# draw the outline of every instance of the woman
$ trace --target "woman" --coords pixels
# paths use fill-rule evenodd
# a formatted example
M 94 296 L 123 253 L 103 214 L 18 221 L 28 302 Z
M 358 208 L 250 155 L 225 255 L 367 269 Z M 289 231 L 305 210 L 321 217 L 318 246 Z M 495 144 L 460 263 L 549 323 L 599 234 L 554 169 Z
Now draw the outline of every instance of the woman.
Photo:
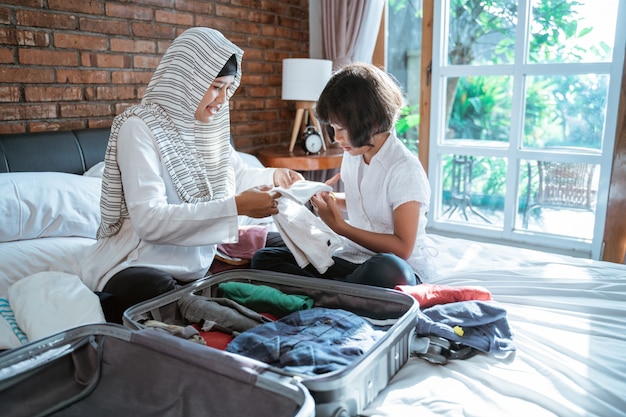
M 272 184 L 288 187 L 302 175 L 283 169 L 246 168 L 231 147 L 228 101 L 240 83 L 242 51 L 217 31 L 206 28 L 192 28 L 181 34 L 166 51 L 147 88 L 141 103 L 127 109 L 114 120 L 105 159 L 101 201 L 101 220 L 96 243 L 85 257 L 81 275 L 85 283 L 99 294 L 107 321 L 120 322 L 125 309 L 137 303 L 171 290 L 180 282 L 188 282 L 204 276 L 213 260 L 217 243 L 235 242 L 238 236 L 238 214 L 258 218 L 277 214 L 277 195 L 271 192 Z
M 310 266 L 300 270 L 288 248 L 263 248 L 254 255 L 251 267 L 392 288 L 397 285 L 412 285 L 433 279 L 434 271 L 425 232 L 426 218 L 430 197 L 430 186 L 420 161 L 396 138 L 394 127 L 403 103 L 402 91 L 390 76 L 373 65 L 353 63 L 342 68 L 333 75 L 322 92 L 316 104 L 315 114 L 327 131 L 329 137 L 335 140 L 344 150 L 341 172 L 327 183 L 332 184 L 341 178 L 344 183 L 345 194 L 322 193 L 313 197 L 311 201 L 320 218 L 336 233 L 344 237 L 344 247 L 333 253 L 334 264 L 323 275 Z

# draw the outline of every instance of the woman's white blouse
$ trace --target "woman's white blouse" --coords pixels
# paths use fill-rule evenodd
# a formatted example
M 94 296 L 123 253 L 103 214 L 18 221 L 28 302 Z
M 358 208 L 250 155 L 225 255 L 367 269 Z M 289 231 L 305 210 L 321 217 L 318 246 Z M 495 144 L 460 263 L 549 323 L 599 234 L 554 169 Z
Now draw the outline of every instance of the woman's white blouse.
M 80 275 L 85 283 L 94 291 L 100 291 L 112 275 L 130 266 L 149 266 L 163 270 L 182 281 L 191 281 L 203 277 L 213 261 L 216 244 L 237 242 L 238 234 L 238 218 L 234 194 L 222 199 L 196 204 L 183 203 L 177 194 L 160 156 L 154 137 L 144 122 L 136 117 L 130 117 L 121 128 L 118 140 L 118 161 L 122 174 L 123 189 L 130 218 L 125 220 L 118 234 L 100 240 L 91 247 L 85 257 Z M 272 185 L 274 168 L 247 168 L 233 149 L 230 161 L 222 161 L 233 165 L 238 192 L 257 185 Z

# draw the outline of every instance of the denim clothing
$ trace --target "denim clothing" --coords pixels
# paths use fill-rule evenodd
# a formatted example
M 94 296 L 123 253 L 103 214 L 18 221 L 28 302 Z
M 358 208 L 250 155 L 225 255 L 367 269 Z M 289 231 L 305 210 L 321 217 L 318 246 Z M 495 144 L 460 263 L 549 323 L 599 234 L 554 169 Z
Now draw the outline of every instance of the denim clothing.
M 416 335 L 436 335 L 490 354 L 499 355 L 516 350 L 513 340 L 513 335 L 508 323 L 506 310 L 494 301 L 474 301 L 470 300 L 437 305 L 418 312 L 418 322 L 416 329 Z M 462 337 L 453 330 L 455 326 L 461 327 L 464 332 Z
M 247 331 L 234 338 L 226 350 L 233 353 L 241 354 L 294 373 L 312 375 L 321 374 L 341 369 L 347 366 L 359 357 L 367 353 L 377 340 L 384 336 L 385 332 L 374 328 L 360 316 L 342 309 L 313 308 L 292 313 L 277 321 L 261 325 Z

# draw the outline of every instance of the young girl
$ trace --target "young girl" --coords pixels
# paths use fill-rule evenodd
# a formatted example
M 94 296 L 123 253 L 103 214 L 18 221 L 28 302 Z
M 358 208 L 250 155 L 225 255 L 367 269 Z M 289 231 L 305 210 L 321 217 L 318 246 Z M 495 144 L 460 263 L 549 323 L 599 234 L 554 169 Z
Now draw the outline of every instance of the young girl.
M 396 138 L 394 127 L 403 103 L 402 91 L 390 76 L 373 65 L 353 63 L 342 68 L 333 75 L 318 99 L 315 112 L 318 119 L 324 126 L 330 138 L 335 140 L 344 150 L 341 172 L 327 182 L 332 184 L 342 178 L 345 194 L 322 193 L 313 197 L 311 201 L 320 218 L 336 233 L 345 238 L 343 247 L 333 254 L 334 264 L 323 275 L 310 266 L 300 269 L 287 247 L 261 249 L 254 256 L 250 267 L 392 288 L 397 285 L 412 285 L 431 280 L 434 274 L 425 231 L 426 217 L 430 199 L 430 186 L 420 161 Z
M 273 185 L 289 186 L 302 176 L 294 171 L 283 169 L 247 168 L 230 145 L 229 99 L 240 84 L 242 51 L 219 32 L 208 28 L 193 28 L 187 30 L 172 42 L 155 71 L 140 104 L 128 108 L 114 120 L 106 152 L 101 201 L 101 221 L 96 242 L 85 256 L 82 265 L 81 277 L 90 288 L 100 294 L 106 320 L 121 323 L 124 309 L 172 289 L 179 282 L 189 282 L 204 276 L 213 261 L 217 243 L 234 243 L 238 237 L 238 215 L 260 218 L 278 213 L 276 194 L 270 191 Z

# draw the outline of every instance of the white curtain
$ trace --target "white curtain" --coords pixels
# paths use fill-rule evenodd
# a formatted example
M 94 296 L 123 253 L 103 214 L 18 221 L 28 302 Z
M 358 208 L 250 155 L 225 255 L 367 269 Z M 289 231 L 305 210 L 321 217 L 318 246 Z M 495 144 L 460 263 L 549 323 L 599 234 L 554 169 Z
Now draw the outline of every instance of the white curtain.
M 384 0 L 322 0 L 322 37 L 324 58 L 333 61 L 333 70 L 351 62 L 358 61 L 371 63 L 372 56 L 377 38 L 384 6 Z
M 375 48 L 385 4 L 385 0 L 367 0 L 366 5 L 365 12 L 363 16 L 361 26 L 354 49 L 352 57 L 352 61 L 364 62 L 371 63 L 373 54 Z

